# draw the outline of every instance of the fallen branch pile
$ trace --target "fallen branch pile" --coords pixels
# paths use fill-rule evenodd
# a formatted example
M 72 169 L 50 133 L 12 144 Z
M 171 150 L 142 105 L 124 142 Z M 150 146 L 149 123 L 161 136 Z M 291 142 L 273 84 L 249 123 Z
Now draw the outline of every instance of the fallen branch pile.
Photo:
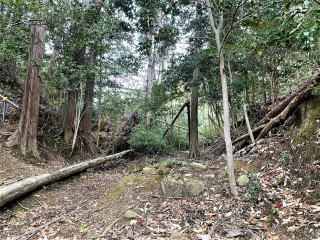
M 257 127 L 252 130 L 253 134 L 257 136 L 257 140 L 258 140 L 266 136 L 269 132 L 271 130 L 286 120 L 295 109 L 303 102 L 311 96 L 312 88 L 320 84 L 320 73 L 318 73 L 315 78 L 312 79 L 304 84 L 289 96 L 284 99 L 284 100 L 280 102 L 266 114 L 264 118 L 259 122 Z M 249 134 L 244 134 L 233 141 L 233 144 L 237 144 L 245 139 L 249 138 Z

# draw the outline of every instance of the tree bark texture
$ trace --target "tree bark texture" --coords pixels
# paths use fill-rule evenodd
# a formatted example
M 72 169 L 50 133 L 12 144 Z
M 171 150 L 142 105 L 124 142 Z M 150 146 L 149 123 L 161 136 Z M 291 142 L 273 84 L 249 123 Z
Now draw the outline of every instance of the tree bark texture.
M 89 133 L 91 129 L 92 114 L 93 102 L 94 95 L 95 77 L 94 67 L 96 63 L 96 55 L 94 51 L 95 50 L 91 50 L 89 56 L 89 63 L 92 69 L 91 70 L 87 77 L 85 90 L 84 103 L 80 125 L 80 130 L 83 135 L 85 135 Z
M 64 125 L 64 138 L 67 143 L 71 143 L 74 132 L 74 124 L 76 113 L 76 108 L 79 95 L 79 79 L 77 79 L 73 78 L 69 80 L 69 89 L 67 95 L 67 102 L 65 110 L 64 122 L 63 127 Z M 85 47 L 81 48 L 76 54 L 75 52 L 74 61 L 75 63 L 78 67 L 84 64 L 85 51 Z
M 39 115 L 40 95 L 40 85 L 41 63 L 43 59 L 44 51 L 44 46 L 45 26 L 40 24 L 32 26 L 31 33 L 31 42 L 29 52 L 29 63 L 27 68 L 27 72 L 24 89 L 23 101 L 21 109 L 21 112 L 18 129 L 8 140 L 7 146 L 12 146 L 20 143 L 20 149 L 23 155 L 31 154 L 35 157 L 39 158 L 38 148 L 37 141 L 37 132 Z

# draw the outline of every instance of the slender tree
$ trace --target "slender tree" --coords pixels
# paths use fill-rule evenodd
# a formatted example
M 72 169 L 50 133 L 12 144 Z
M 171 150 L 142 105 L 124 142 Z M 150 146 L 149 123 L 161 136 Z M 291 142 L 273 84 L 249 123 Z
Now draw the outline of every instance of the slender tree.
M 200 73 L 199 66 L 196 66 L 193 73 L 193 80 L 194 84 L 191 88 L 191 92 L 190 113 L 190 127 L 189 154 L 189 158 L 199 158 L 200 154 L 199 146 L 198 133 L 198 106 L 199 90 L 198 81 L 199 83 Z
M 232 195 L 237 196 L 238 192 L 236 185 L 234 170 L 233 149 L 231 137 L 230 124 L 230 115 L 228 95 L 227 77 L 225 69 L 224 48 L 223 28 L 224 22 L 224 13 L 222 9 L 216 6 L 218 13 L 218 19 L 219 20 L 215 21 L 214 16 L 212 10 L 214 8 L 214 4 L 210 0 L 206 0 L 209 19 L 210 24 L 215 36 L 215 38 L 219 62 L 220 75 L 222 88 L 223 106 L 224 133 L 224 138 L 226 146 L 227 164 L 227 168 L 229 180 L 230 187 Z

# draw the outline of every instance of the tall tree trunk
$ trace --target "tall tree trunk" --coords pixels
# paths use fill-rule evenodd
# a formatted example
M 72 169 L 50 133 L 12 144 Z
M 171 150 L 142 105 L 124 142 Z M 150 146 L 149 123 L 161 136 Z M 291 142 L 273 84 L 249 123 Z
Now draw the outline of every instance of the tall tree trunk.
M 146 98 L 149 102 L 151 99 L 152 90 L 153 88 L 156 80 L 155 67 L 156 56 L 155 49 L 154 37 L 152 31 L 152 29 L 150 33 L 149 32 L 149 37 L 151 40 L 152 44 L 148 58 L 148 65 L 146 83 Z M 151 113 L 149 110 L 146 114 L 146 124 L 147 126 L 151 126 Z
M 235 178 L 234 171 L 233 148 L 231 139 L 230 124 L 230 114 L 228 97 L 228 93 L 227 78 L 225 72 L 225 64 L 224 60 L 223 49 L 221 49 L 221 45 L 219 33 L 216 37 L 218 49 L 219 49 L 218 52 L 220 52 L 219 61 L 220 74 L 222 87 L 223 103 L 224 134 L 224 138 L 226 146 L 227 164 L 227 166 L 229 181 L 231 192 L 234 196 L 238 195 Z
M 12 146 L 16 144 L 20 144 L 20 149 L 23 155 L 31 154 L 35 157 L 39 158 L 39 155 L 37 141 L 37 133 L 39 113 L 40 97 L 40 83 L 41 63 L 43 59 L 44 51 L 44 46 L 45 26 L 40 24 L 32 26 L 31 33 L 31 42 L 29 52 L 29 63 L 27 68 L 27 72 L 24 90 L 23 100 L 21 113 L 20 117 L 19 124 L 17 131 L 10 137 L 7 143 L 8 146 Z
M 189 158 L 199 158 L 200 154 L 198 136 L 198 101 L 199 91 L 198 86 L 192 86 L 191 89 L 191 96 L 190 117 L 190 138 L 189 145 L 190 143 L 189 150 Z M 199 81 L 199 67 L 197 66 L 194 71 L 193 74 L 193 82 L 195 83 Z
M 227 162 L 227 167 L 230 189 L 232 195 L 237 196 L 238 192 L 236 184 L 234 171 L 233 148 L 231 139 L 230 124 L 230 115 L 229 106 L 228 93 L 227 78 L 225 70 L 225 64 L 223 44 L 221 35 L 223 27 L 224 18 L 222 10 L 219 14 L 218 24 L 215 24 L 212 11 L 213 6 L 210 0 L 206 0 L 208 13 L 210 24 L 215 34 L 215 37 L 218 54 L 219 60 L 219 65 L 221 81 L 222 88 L 223 104 L 224 134 L 224 138 L 226 146 Z
M 64 123 L 64 138 L 67 143 L 71 143 L 72 138 L 74 134 L 74 122 L 76 114 L 76 108 L 79 95 L 79 79 L 72 78 L 69 82 L 69 89 L 67 95 L 67 102 L 65 110 Z M 74 60 L 77 66 L 83 65 L 84 61 L 85 53 L 85 47 L 84 47 L 79 50 L 79 51 L 75 53 Z
M 96 142 L 96 146 L 99 147 L 100 134 L 101 128 L 101 110 L 102 94 L 102 87 L 100 82 L 99 86 L 99 90 L 98 103 L 98 116 L 97 131 Z
M 80 126 L 80 131 L 85 135 L 89 133 L 91 129 L 92 114 L 93 102 L 94 94 L 95 78 L 95 74 L 94 67 L 96 63 L 96 55 L 93 49 L 91 49 L 89 55 L 89 63 L 91 67 L 91 70 L 87 77 L 85 91 L 84 103 L 81 121 Z

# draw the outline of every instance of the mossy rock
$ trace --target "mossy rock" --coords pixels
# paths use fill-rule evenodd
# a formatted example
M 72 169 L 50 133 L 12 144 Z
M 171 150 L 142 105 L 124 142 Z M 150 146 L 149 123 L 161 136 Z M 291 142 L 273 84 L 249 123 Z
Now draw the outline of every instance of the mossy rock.
M 179 177 L 178 177 L 174 175 L 172 176 L 169 175 L 164 178 L 161 182 L 161 187 L 163 192 L 166 197 L 171 198 L 175 198 L 192 197 L 200 195 L 205 189 L 205 184 L 201 181 L 190 177 L 186 178 L 181 178 L 179 174 Z
M 202 181 L 191 178 L 185 178 L 184 181 L 185 181 L 185 185 L 187 192 L 188 196 L 197 196 L 201 194 L 206 188 L 204 183 Z
M 174 167 L 178 166 L 182 166 L 186 165 L 184 162 L 175 160 L 176 159 L 169 159 L 167 160 L 156 164 L 150 165 L 152 166 L 145 167 L 142 169 L 143 173 L 149 175 L 165 175 L 169 174 Z
M 125 174 L 126 175 L 128 175 L 136 173 L 142 171 L 145 166 L 141 164 L 135 164 L 131 166 L 127 169 L 127 170 Z
M 156 168 L 152 167 L 144 167 L 142 170 L 143 173 L 149 175 L 157 175 L 158 173 Z
M 228 178 L 228 175 L 226 171 L 220 171 L 218 174 L 217 178 L 219 179 L 217 180 L 224 180 Z
M 173 198 L 181 198 L 186 195 L 185 190 L 185 184 L 183 180 L 181 179 L 176 179 L 172 177 L 168 176 L 161 181 L 161 187 L 163 192 L 166 197 Z
M 166 175 L 170 173 L 171 169 L 172 168 L 169 168 L 164 165 L 160 165 L 157 169 L 156 172 L 157 170 L 157 174 L 162 175 Z
M 196 162 L 191 162 L 189 165 L 193 170 L 201 172 L 201 171 L 205 171 L 207 168 L 206 166 L 200 163 Z
M 177 166 L 181 166 L 185 164 L 185 162 L 181 161 L 179 161 L 173 158 L 170 158 L 158 164 L 157 167 L 160 167 L 173 168 Z
M 243 186 L 247 185 L 249 182 L 250 181 L 247 175 L 240 175 L 242 176 L 238 177 L 237 181 L 238 185 Z
M 108 193 L 109 196 L 112 201 L 117 200 L 125 196 L 130 188 L 139 187 L 140 191 L 149 192 L 154 192 L 159 184 L 160 178 L 157 174 L 155 177 L 154 175 L 147 176 L 143 175 L 130 175 L 122 178 L 114 187 L 110 193 Z
M 300 114 L 299 118 L 297 122 L 298 131 L 294 131 L 293 136 L 293 144 L 295 145 L 299 144 L 308 139 L 317 132 L 318 129 L 320 129 L 320 96 L 318 96 L 300 105 L 299 110 L 300 108 Z

